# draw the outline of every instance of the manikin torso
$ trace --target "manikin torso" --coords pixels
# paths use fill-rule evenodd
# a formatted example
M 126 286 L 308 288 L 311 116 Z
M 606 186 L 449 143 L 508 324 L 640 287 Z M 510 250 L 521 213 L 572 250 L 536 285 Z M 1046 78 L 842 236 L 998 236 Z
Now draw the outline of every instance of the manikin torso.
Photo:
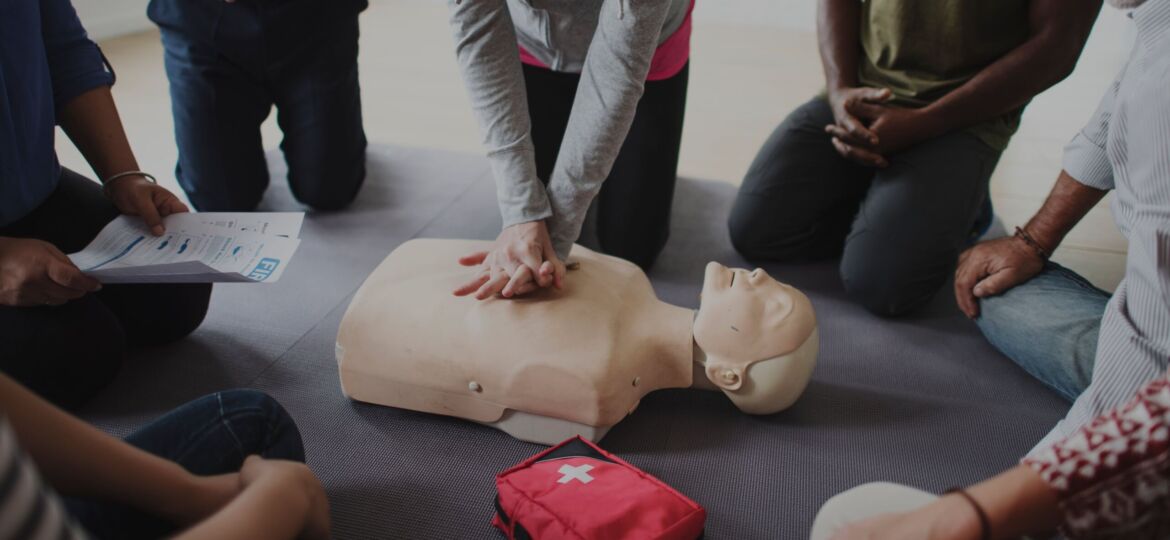
M 816 354 L 815 320 L 806 297 L 793 289 L 795 300 L 785 311 L 786 324 L 777 355 L 752 351 L 761 357 L 748 362 L 700 363 L 707 359 L 696 345 L 695 312 L 658 301 L 645 274 L 633 264 L 576 246 L 571 257 L 580 266 L 568 273 L 563 290 L 545 289 L 520 298 L 479 301 L 451 293 L 468 278 L 469 271 L 455 263 L 459 257 L 488 246 L 486 242 L 458 240 L 414 240 L 401 245 L 375 270 L 355 295 L 338 332 L 337 353 L 343 390 L 351 399 L 462 418 L 492 425 L 522 439 L 551 444 L 576 434 L 595 440 L 634 409 L 643 396 L 657 389 L 691 387 L 697 377 L 710 378 L 748 412 L 771 412 L 793 402 L 806 385 Z M 780 371 L 767 377 L 774 388 L 756 389 L 748 369 Z M 750 392 L 772 394 L 763 399 L 751 400 Z M 744 316 L 761 316 L 758 310 L 747 309 Z

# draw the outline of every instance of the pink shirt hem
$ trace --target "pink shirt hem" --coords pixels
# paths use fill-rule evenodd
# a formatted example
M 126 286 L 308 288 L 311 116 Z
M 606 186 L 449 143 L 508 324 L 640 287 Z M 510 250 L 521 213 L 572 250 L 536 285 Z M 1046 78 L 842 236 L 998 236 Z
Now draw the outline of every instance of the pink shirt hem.
M 689 59 L 692 28 L 692 14 L 696 0 L 692 0 L 685 18 L 677 30 L 668 38 L 658 46 L 652 59 L 646 81 L 656 81 L 668 79 L 678 74 L 686 64 Z M 530 54 L 523 46 L 519 46 L 520 58 L 522 63 L 533 66 L 548 69 L 548 66 Z

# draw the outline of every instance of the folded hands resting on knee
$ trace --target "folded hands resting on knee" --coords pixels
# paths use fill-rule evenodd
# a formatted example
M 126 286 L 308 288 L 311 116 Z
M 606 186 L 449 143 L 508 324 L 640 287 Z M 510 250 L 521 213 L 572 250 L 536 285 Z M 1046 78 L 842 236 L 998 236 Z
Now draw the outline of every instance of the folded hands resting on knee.
M 893 96 L 889 89 L 862 87 L 851 87 L 830 90 L 828 96 L 836 123 L 825 126 L 825 132 L 832 137 L 831 142 L 839 154 L 862 165 L 883 168 L 889 165 L 888 156 L 940 133 L 933 126 L 934 122 L 925 110 L 893 106 L 887 103 Z
M 473 253 L 458 260 L 461 265 L 478 267 L 474 277 L 453 292 L 457 296 L 474 295 L 476 299 L 483 300 L 498 295 L 508 298 L 533 292 L 539 288 L 562 287 L 566 268 L 555 252 L 545 222 L 541 220 L 508 226 L 503 229 L 490 250 Z

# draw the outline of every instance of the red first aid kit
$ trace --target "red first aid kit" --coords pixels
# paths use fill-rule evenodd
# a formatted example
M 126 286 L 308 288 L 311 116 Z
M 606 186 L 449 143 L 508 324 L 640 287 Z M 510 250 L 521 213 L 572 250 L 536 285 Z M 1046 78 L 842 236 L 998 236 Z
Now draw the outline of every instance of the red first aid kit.
M 607 540 L 630 539 L 693 540 L 702 537 L 706 514 L 702 507 L 662 482 L 580 437 L 575 437 L 559 444 L 497 475 L 496 515 L 491 523 L 512 540 Z

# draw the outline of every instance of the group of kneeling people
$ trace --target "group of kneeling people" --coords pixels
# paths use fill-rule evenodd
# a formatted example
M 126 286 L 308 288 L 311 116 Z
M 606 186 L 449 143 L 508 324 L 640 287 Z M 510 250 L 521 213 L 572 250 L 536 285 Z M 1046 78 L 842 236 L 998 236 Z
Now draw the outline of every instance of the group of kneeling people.
M 1007 538 L 1059 529 L 1072 538 L 1152 538 L 1170 535 L 1170 378 L 1170 99 L 1170 0 L 1109 0 L 1129 12 L 1137 31 L 1133 53 L 1087 125 L 1065 149 L 1063 168 L 1044 207 L 1012 236 L 975 244 L 992 218 L 987 183 L 1029 100 L 1073 70 L 1102 0 L 979 1 L 819 0 L 818 26 L 827 90 L 790 114 L 767 141 L 746 176 L 729 221 L 732 242 L 749 260 L 800 261 L 838 258 L 846 291 L 881 317 L 905 314 L 924 305 L 953 276 L 958 305 L 1003 353 L 1074 404 L 1068 415 L 1014 470 L 942 498 L 890 485 L 865 486 L 829 501 L 814 527 L 813 536 L 838 538 Z M 202 323 L 211 293 L 208 285 L 112 285 L 105 288 L 62 255 L 80 249 L 117 214 L 138 215 L 160 235 L 163 217 L 189 208 L 138 168 L 110 95 L 114 75 L 67 0 L 13 3 L 0 19 L 0 407 L 0 535 L 0 539 L 85 536 L 284 537 L 329 535 L 328 505 L 320 484 L 304 464 L 300 437 L 288 414 L 270 398 L 253 390 L 223 391 L 186 404 L 120 442 L 57 409 L 78 407 L 114 378 L 129 348 L 180 339 Z M 648 268 L 666 243 L 685 107 L 693 0 L 449 0 L 458 63 L 483 130 L 504 226 L 491 250 L 462 261 L 479 269 L 457 294 L 509 298 L 563 283 L 566 258 L 593 207 L 599 249 Z M 357 72 L 358 17 L 367 1 L 151 0 L 148 14 L 161 27 L 180 154 L 175 176 L 197 210 L 254 210 L 269 182 L 258 126 L 276 105 L 293 196 L 316 210 L 340 210 L 356 197 L 366 173 Z M 1111 190 L 1116 221 L 1129 240 L 1125 277 L 1112 296 L 1048 259 L 1068 231 Z M 62 126 L 102 181 L 100 185 L 59 166 L 54 149 L 53 124 Z M 35 470 L 66 499 L 40 488 Z

